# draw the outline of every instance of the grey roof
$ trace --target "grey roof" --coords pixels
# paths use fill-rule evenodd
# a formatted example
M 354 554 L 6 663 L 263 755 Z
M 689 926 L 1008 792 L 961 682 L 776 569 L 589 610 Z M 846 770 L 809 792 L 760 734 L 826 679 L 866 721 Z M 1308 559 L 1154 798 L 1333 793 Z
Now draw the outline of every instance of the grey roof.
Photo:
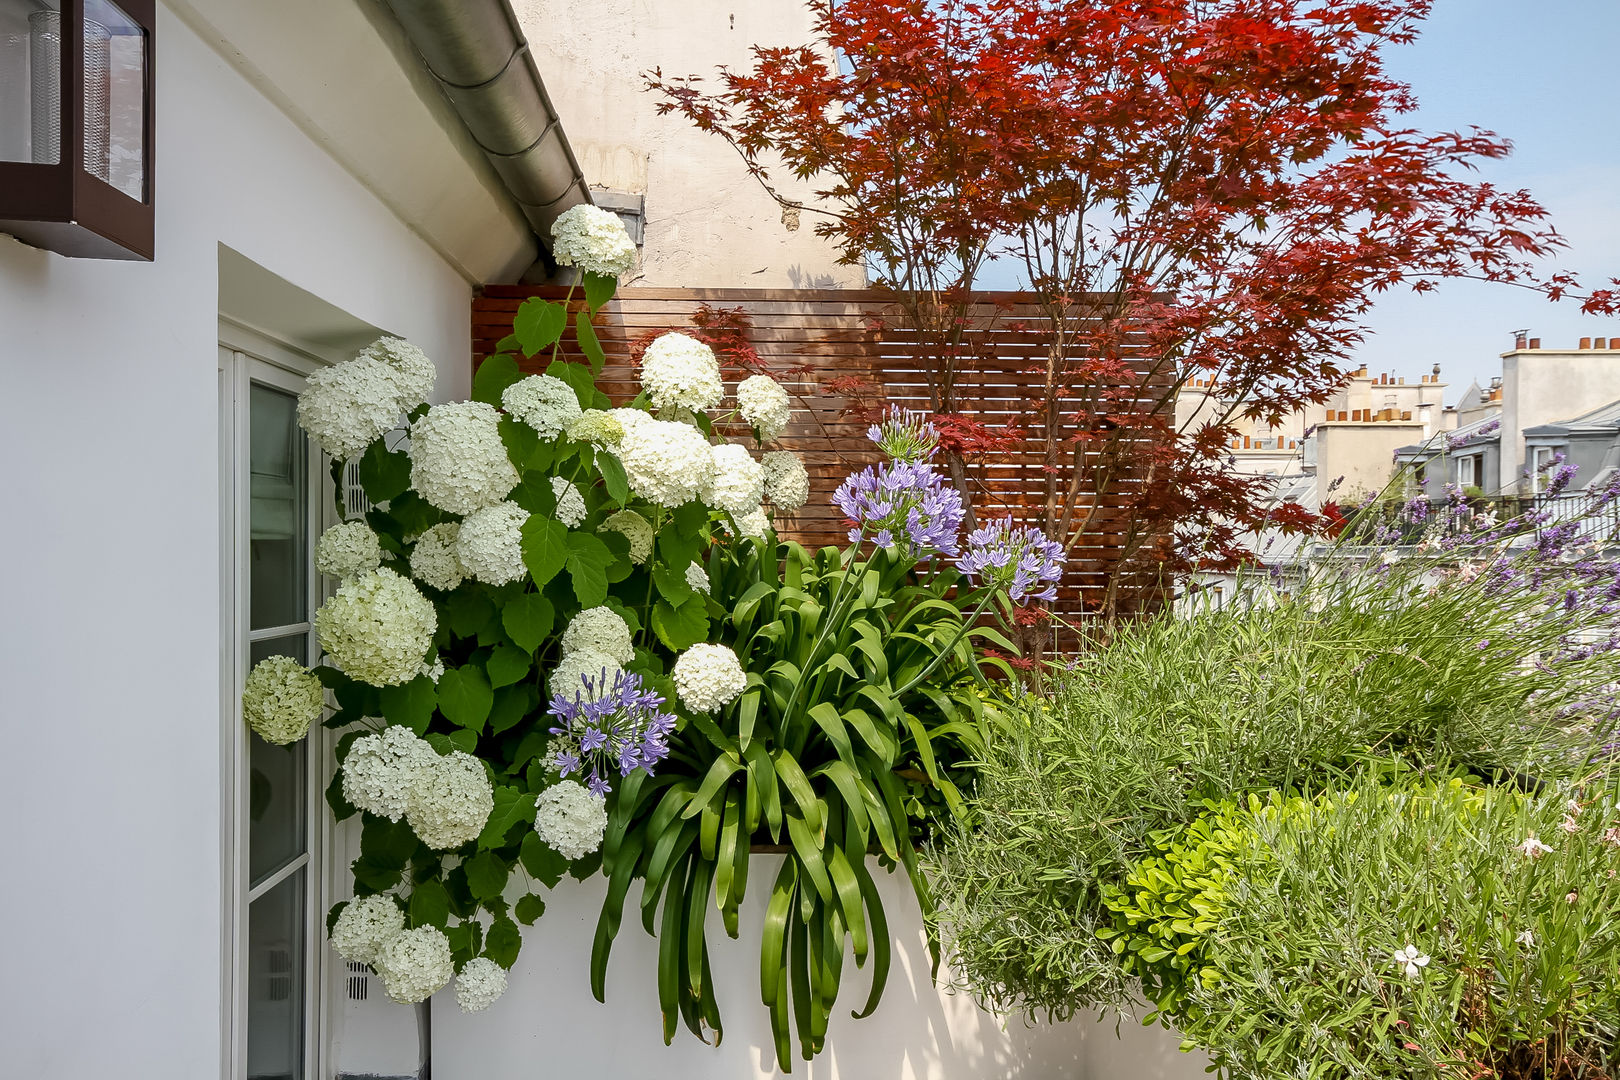
M 1613 434 L 1620 426 L 1620 398 L 1586 413 L 1567 420 L 1526 428 L 1523 433 L 1527 437 L 1550 437 L 1583 434 Z
M 1438 432 L 1421 443 L 1399 447 L 1395 452 L 1396 457 L 1411 456 L 1420 456 L 1439 452 L 1443 449 L 1461 449 L 1465 446 L 1472 447 L 1485 445 L 1500 439 L 1499 428 L 1501 416 L 1498 410 L 1451 431 Z M 1480 435 L 1481 431 L 1493 423 L 1499 427 L 1488 435 Z

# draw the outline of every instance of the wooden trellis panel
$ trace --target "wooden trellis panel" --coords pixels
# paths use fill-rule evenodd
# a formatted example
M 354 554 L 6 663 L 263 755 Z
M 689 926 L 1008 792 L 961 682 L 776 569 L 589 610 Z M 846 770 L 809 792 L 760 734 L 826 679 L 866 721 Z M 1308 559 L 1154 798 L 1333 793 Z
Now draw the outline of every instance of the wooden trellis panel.
M 866 426 L 848 413 L 850 401 L 824 393 L 817 384 L 838 375 L 862 375 L 882 387 L 883 403 L 927 411 L 930 406 L 919 335 L 905 329 L 886 295 L 867 290 L 670 289 L 625 288 L 597 314 L 594 327 L 608 357 L 599 384 L 619 404 L 634 398 L 639 386 L 628 354 L 633 344 L 656 332 L 693 329 L 691 317 L 701 305 L 743 309 L 751 322 L 749 341 L 794 398 L 793 421 L 775 446 L 802 454 L 812 479 L 811 501 L 799 514 L 776 517 L 779 533 L 812 547 L 844 542 L 847 526 L 829 498 L 847 473 L 879 459 L 865 436 Z M 1026 411 L 1041 395 L 1046 340 L 1039 311 L 1018 293 L 985 294 L 970 314 L 985 327 L 967 332 L 971 360 L 957 379 L 958 401 L 992 427 L 1014 420 L 1030 436 L 1021 446 L 995 455 L 995 463 L 970 469 L 974 509 L 981 519 L 1011 514 L 1020 520 L 1044 503 L 1047 473 L 1043 470 L 1040 422 Z M 1104 507 L 1073 555 L 1058 609 L 1075 615 L 1094 605 L 1123 544 L 1122 511 Z M 564 299 L 566 288 L 489 285 L 473 300 L 472 351 L 474 369 L 510 331 L 515 310 L 526 298 Z M 550 356 L 519 361 L 525 371 L 541 372 Z M 565 334 L 564 353 L 578 359 L 572 334 Z M 809 376 L 787 373 L 804 366 L 813 370 Z

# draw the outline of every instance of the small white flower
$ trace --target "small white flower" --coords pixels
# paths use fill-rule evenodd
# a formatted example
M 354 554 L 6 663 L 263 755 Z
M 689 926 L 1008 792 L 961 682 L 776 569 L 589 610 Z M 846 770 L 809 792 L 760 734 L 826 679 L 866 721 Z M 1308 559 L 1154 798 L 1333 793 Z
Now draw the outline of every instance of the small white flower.
M 393 382 L 398 395 L 400 412 L 408 412 L 427 401 L 436 380 L 436 370 L 433 363 L 420 348 L 400 338 L 384 336 L 361 350 L 357 357 L 382 362 L 393 374 Z
M 520 480 L 499 434 L 499 412 L 487 403 L 470 401 L 436 405 L 412 424 L 410 441 L 411 483 L 419 495 L 435 507 L 463 516 L 503 501 Z
M 1515 941 L 1520 944 L 1528 948 L 1532 948 L 1536 946 L 1536 941 L 1534 931 L 1530 929 L 1526 929 L 1516 936 Z
M 421 841 L 434 850 L 445 851 L 460 847 L 478 836 L 493 809 L 493 789 L 482 760 L 460 750 L 445 756 L 435 754 L 429 766 L 421 771 L 411 794 L 411 802 L 406 814 L 407 822 Z
M 447 936 L 434 926 L 422 926 L 395 934 L 380 949 L 372 965 L 383 979 L 385 990 L 394 1001 L 404 1004 L 414 1004 L 425 1000 L 449 983 L 454 974 L 452 953 Z
M 676 332 L 661 334 L 647 347 L 642 360 L 641 383 L 654 410 L 660 411 L 679 408 L 701 411 L 717 406 L 725 395 L 718 362 L 711 348 L 695 338 Z
M 1555 850 L 1541 841 L 1532 833 L 1524 841 L 1514 846 L 1527 858 L 1533 860 L 1538 859 L 1544 855 Z
M 734 517 L 735 530 L 730 523 L 724 523 L 728 531 L 746 537 L 761 539 L 766 539 L 772 526 L 770 519 L 762 506 L 757 506 L 743 515 Z
M 357 456 L 373 442 L 394 427 L 402 414 L 415 406 L 401 398 L 399 373 L 385 362 L 367 356 L 318 370 L 310 375 L 297 403 L 297 422 L 333 459 L 347 461 Z
M 564 655 L 553 668 L 548 680 L 548 686 L 552 697 L 572 701 L 595 701 L 605 695 L 622 669 L 617 660 L 605 654 L 588 650 L 579 650 Z
M 582 858 L 600 847 L 607 823 L 605 799 L 590 792 L 583 785 L 571 780 L 563 780 L 540 793 L 536 800 L 535 830 L 543 841 L 570 861 Z
M 495 586 L 521 580 L 527 573 L 522 548 L 522 530 L 530 515 L 514 502 L 503 502 L 471 512 L 462 522 L 457 541 L 456 554 L 460 564 L 476 579 Z
M 418 675 L 438 625 L 434 605 L 407 579 L 384 567 L 345 582 L 316 612 L 315 625 L 320 645 L 337 668 L 352 678 L 377 686 L 387 686 L 409 681 Z
M 382 552 L 377 535 L 364 520 L 354 520 L 333 525 L 322 534 L 317 543 L 314 557 L 315 569 L 321 574 L 343 580 L 371 571 L 382 564 Z
M 393 937 L 404 929 L 404 913 L 392 895 L 374 895 L 352 900 L 346 905 L 335 921 L 329 936 L 332 946 L 346 960 L 363 964 L 373 963 L 382 947 Z
M 487 957 L 475 957 L 467 962 L 456 977 L 455 986 L 456 999 L 461 1011 L 468 1013 L 477 1012 L 487 1008 L 502 996 L 507 988 L 508 978 L 505 969 Z
M 1418 979 L 1421 974 L 1421 969 L 1430 963 L 1430 957 L 1426 955 L 1421 955 L 1414 945 L 1408 944 L 1402 949 L 1395 950 L 1393 954 L 1394 963 L 1399 967 L 1403 967 L 1406 975 L 1410 979 Z
M 441 659 L 435 657 L 431 663 L 424 661 L 419 674 L 425 676 L 436 684 L 444 673 L 445 667 Z
M 728 442 L 711 447 L 712 468 L 709 479 L 699 493 L 700 500 L 709 506 L 724 510 L 736 517 L 740 517 L 759 507 L 764 496 L 764 466 L 752 457 L 746 447 Z
M 411 553 L 409 563 L 412 574 L 426 585 L 441 591 L 450 591 L 460 585 L 467 575 L 456 553 L 460 524 L 456 522 L 446 522 L 429 527 L 417 539 Z
M 711 592 L 711 584 L 708 574 L 702 565 L 696 562 L 691 562 L 685 570 L 685 579 L 688 585 L 695 591 L 707 594 Z
M 566 433 L 570 441 L 591 443 L 597 450 L 610 450 L 618 447 L 624 436 L 624 425 L 620 418 L 606 411 L 593 409 L 583 411 L 580 417 L 568 426 Z
M 270 656 L 256 664 L 246 677 L 242 694 L 243 717 L 248 727 L 268 743 L 286 745 L 303 738 L 324 709 L 324 692 L 320 680 L 290 656 Z
M 637 410 L 622 410 L 626 417 L 639 415 L 642 419 L 624 424 L 624 434 L 617 451 L 633 492 L 647 501 L 666 508 L 675 508 L 695 499 L 708 483 L 713 469 L 712 447 L 699 429 L 685 422 L 656 420 Z
M 787 427 L 792 414 L 788 395 L 774 379 L 762 374 L 748 377 L 737 386 L 736 395 L 740 414 L 757 432 L 761 442 L 769 442 L 777 438 Z
M 343 798 L 352 806 L 395 822 L 401 819 L 409 809 L 419 781 L 434 764 L 437 755 L 429 744 L 417 737 L 411 729 L 403 725 L 390 725 L 381 732 L 362 736 L 351 745 L 341 767 Z
M 652 553 L 655 536 L 652 526 L 643 516 L 633 510 L 622 510 L 609 515 L 597 530 L 615 532 L 624 536 L 629 543 L 629 556 L 633 564 L 641 565 L 645 563 Z
M 571 619 L 561 638 L 560 645 L 561 656 L 566 657 L 575 652 L 592 652 L 608 656 L 623 665 L 634 659 L 634 648 L 629 627 L 621 616 L 608 607 L 599 606 L 582 611 Z
M 552 256 L 562 266 L 576 266 L 584 272 L 617 278 L 634 267 L 637 255 L 636 247 L 622 221 L 616 214 L 590 204 L 582 203 L 571 207 L 558 216 L 551 228 L 553 240 Z
M 576 485 L 559 476 L 552 476 L 550 481 L 556 503 L 555 518 L 569 528 L 577 527 L 587 516 L 587 509 L 583 496 Z
M 562 380 L 550 375 L 535 375 L 520 379 L 504 390 L 502 396 L 502 406 L 508 413 L 537 431 L 544 439 L 551 439 L 561 434 L 580 418 L 582 413 L 575 390 Z
M 769 451 L 764 454 L 761 461 L 764 471 L 764 495 L 777 509 L 790 514 L 803 507 L 809 499 L 810 491 L 809 477 L 800 455 L 789 451 Z
M 722 645 L 704 643 L 693 646 L 678 657 L 671 670 L 679 699 L 684 705 L 696 711 L 708 712 L 723 707 L 741 694 L 747 686 L 747 677 L 734 650 Z

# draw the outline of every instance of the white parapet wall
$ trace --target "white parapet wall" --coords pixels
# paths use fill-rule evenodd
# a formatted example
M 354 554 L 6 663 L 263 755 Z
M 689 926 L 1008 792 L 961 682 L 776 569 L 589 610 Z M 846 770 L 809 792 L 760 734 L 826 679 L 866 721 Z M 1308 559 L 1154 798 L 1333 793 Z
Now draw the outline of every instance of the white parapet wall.
M 778 1075 L 766 1011 L 758 994 L 758 934 L 765 902 L 781 857 L 760 856 L 753 859 L 738 941 L 727 940 L 715 911 L 709 921 L 713 972 L 725 1031 L 721 1046 L 706 1046 L 681 1027 L 671 1047 L 663 1044 L 655 983 L 656 942 L 643 931 L 633 889 L 608 972 L 607 1004 L 596 1003 L 589 990 L 590 951 L 605 884 L 601 877 L 582 884 L 567 879 L 546 896 L 547 913 L 524 933 L 524 945 L 505 996 L 484 1013 L 462 1014 L 448 989 L 432 1001 L 432 1060 L 435 1080 L 509 1080 L 577 1076 L 600 1080 L 649 1075 L 664 1080 L 757 1080 Z M 849 1014 L 866 1000 L 870 975 L 848 961 L 825 1052 L 809 1063 L 796 1058 L 791 1075 L 816 1080 L 1188 1080 L 1205 1076 L 1206 1058 L 1180 1052 L 1175 1034 L 1117 1017 L 1086 1017 L 1053 1026 L 1016 1016 L 1001 1020 L 932 981 L 921 920 L 904 876 L 876 874 L 895 942 L 893 964 L 884 996 L 874 1015 L 857 1021 Z

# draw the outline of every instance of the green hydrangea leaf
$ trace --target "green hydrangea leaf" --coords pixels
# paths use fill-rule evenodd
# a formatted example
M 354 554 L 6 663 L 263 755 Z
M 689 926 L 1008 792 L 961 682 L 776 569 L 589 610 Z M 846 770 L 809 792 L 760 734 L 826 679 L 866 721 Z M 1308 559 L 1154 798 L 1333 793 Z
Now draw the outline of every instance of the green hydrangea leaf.
M 333 776 L 325 791 L 325 798 L 333 813 L 335 821 L 343 821 L 357 813 L 357 809 L 350 804 L 342 794 L 342 769 L 334 770 Z
M 532 356 L 557 342 L 567 324 L 568 313 L 565 305 L 561 302 L 547 301 L 537 298 L 528 298 L 519 308 L 514 317 L 513 335 L 526 356 Z
M 420 675 L 409 682 L 380 689 L 379 700 L 382 716 L 391 723 L 401 724 L 410 727 L 419 737 L 426 732 L 437 704 L 437 695 L 434 683 L 426 675 Z
M 466 861 L 467 882 L 473 896 L 481 901 L 499 897 L 504 889 L 510 872 L 510 866 L 494 852 L 485 850 L 478 853 Z
M 542 898 L 534 894 L 527 894 L 519 899 L 514 910 L 517 918 L 524 926 L 531 926 L 544 914 L 546 906 Z
M 500 353 L 486 358 L 478 366 L 472 382 L 472 400 L 491 404 L 499 409 L 501 403 L 501 397 L 505 389 L 523 377 L 515 359 L 509 354 Z
M 440 710 L 449 720 L 463 728 L 476 732 L 481 731 L 493 705 L 493 691 L 483 671 L 472 665 L 446 670 L 439 680 L 438 693 Z
M 537 700 L 536 691 L 526 682 L 502 688 L 495 692 L 495 703 L 490 713 L 489 724 L 491 733 L 498 735 L 522 721 L 533 708 Z
M 411 926 L 433 926 L 443 930 L 448 924 L 450 913 L 450 897 L 443 884 L 436 879 L 430 878 L 419 883 L 411 894 L 408 904 Z
M 529 673 L 532 662 L 528 651 L 512 645 L 501 644 L 495 647 L 485 664 L 491 688 L 499 688 L 511 685 L 521 680 Z
M 543 585 L 557 576 L 568 562 L 570 553 L 569 542 L 571 534 L 561 522 L 549 517 L 531 516 L 522 528 L 522 546 L 524 562 L 536 584 Z
M 524 836 L 520 851 L 520 858 L 525 869 L 531 877 L 541 882 L 548 888 L 555 888 L 569 868 L 568 860 L 542 841 L 538 834 L 532 831 Z
M 565 541 L 567 549 L 566 563 L 578 602 L 584 608 L 599 606 L 607 599 L 608 571 L 614 557 L 600 539 L 588 533 L 567 532 Z
M 586 272 L 583 276 L 583 290 L 590 310 L 594 315 L 614 294 L 618 284 L 617 277 Z
M 589 360 L 591 373 L 594 376 L 600 373 L 605 363 L 605 353 L 591 324 L 589 313 L 585 310 L 580 310 L 576 316 L 576 337 L 582 352 Z
M 510 919 L 502 917 L 494 921 L 485 937 L 484 955 L 504 968 L 509 968 L 515 963 L 521 948 L 521 932 L 517 924 Z
M 501 786 L 494 790 L 494 806 L 484 828 L 478 838 L 478 846 L 482 849 L 503 847 L 507 833 L 517 824 L 534 820 L 536 809 L 534 796 L 515 787 Z
M 678 607 L 688 601 L 693 595 L 694 591 L 686 579 L 685 569 L 689 562 L 678 566 L 662 564 L 655 566 L 652 572 L 655 585 L 660 595 L 671 604 Z
M 521 594 L 507 601 L 501 611 L 502 624 L 511 640 L 518 648 L 534 653 L 551 633 L 554 625 L 555 615 L 553 604 L 544 596 L 537 592 Z
M 702 597 L 695 596 L 676 608 L 665 600 L 660 600 L 653 609 L 651 621 L 654 632 L 665 645 L 672 650 L 678 652 L 707 639 L 709 624 L 707 609 Z
M 574 389 L 582 408 L 609 408 L 611 403 L 607 396 L 596 388 L 594 375 L 589 367 L 581 364 L 560 360 L 553 360 L 548 366 L 546 373 L 558 378 Z
M 606 451 L 595 452 L 595 460 L 597 467 L 603 478 L 606 492 L 617 506 L 622 507 L 629 501 L 630 493 L 628 479 L 622 464 L 614 454 Z
M 445 931 L 451 946 L 453 959 L 458 967 L 478 955 L 482 947 L 482 925 L 476 921 L 470 920 L 449 928 Z
M 450 594 L 445 606 L 446 619 L 452 632 L 463 638 L 475 638 L 488 624 L 496 619 L 499 613 L 493 599 L 482 589 L 462 587 Z
M 358 463 L 359 481 L 368 499 L 373 503 L 388 502 L 404 494 L 410 487 L 411 461 L 405 453 L 388 450 L 383 439 L 378 439 L 367 448 Z

